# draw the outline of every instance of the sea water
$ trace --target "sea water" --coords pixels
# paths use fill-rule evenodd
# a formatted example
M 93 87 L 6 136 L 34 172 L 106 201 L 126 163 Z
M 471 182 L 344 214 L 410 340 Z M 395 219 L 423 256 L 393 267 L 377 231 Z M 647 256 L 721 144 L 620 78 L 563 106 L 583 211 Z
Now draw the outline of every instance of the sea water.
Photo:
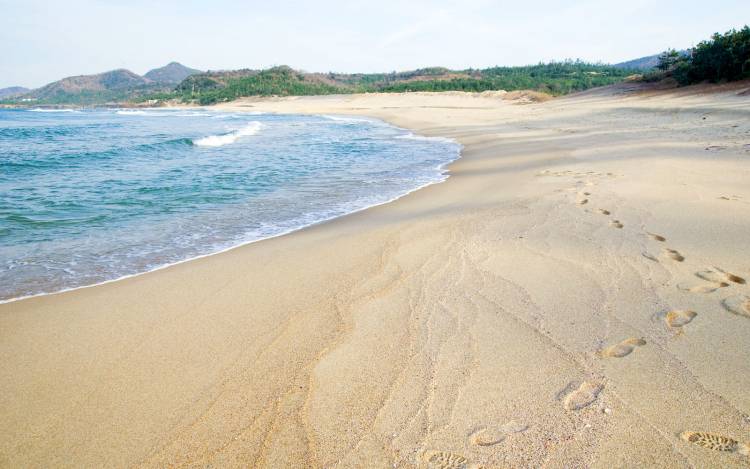
M 412 190 L 446 179 L 445 165 L 459 157 L 460 145 L 447 139 L 422 137 L 376 120 L 356 117 L 284 115 L 222 112 L 203 109 L 99 110 L 0 110 L 0 297 L 2 301 L 110 281 L 288 232 L 398 198 Z

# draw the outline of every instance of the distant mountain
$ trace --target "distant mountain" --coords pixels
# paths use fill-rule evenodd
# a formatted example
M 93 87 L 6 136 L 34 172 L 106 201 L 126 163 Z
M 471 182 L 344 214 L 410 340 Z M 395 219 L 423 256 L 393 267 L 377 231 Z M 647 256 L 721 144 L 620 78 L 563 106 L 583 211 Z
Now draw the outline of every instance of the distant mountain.
M 662 54 L 655 54 L 615 64 L 612 66 L 619 68 L 624 68 L 646 70 L 651 69 L 656 67 L 658 63 L 658 57 Z M 687 55 L 689 51 L 685 50 L 677 51 L 682 55 Z
M 621 68 L 638 69 L 645 70 L 653 68 L 658 64 L 658 60 L 659 54 L 655 54 L 619 63 L 613 65 L 614 67 Z
M 119 69 L 97 74 L 68 77 L 48 84 L 42 87 L 14 97 L 33 101 L 37 104 L 61 104 L 92 105 L 121 102 L 133 100 L 151 93 L 171 91 L 174 86 L 173 82 L 161 82 L 144 77 L 125 69 Z M 177 63 L 175 68 L 170 64 L 165 67 L 151 71 L 158 76 L 160 70 L 181 71 L 182 66 Z
M 23 94 L 31 90 L 26 88 L 18 86 L 9 87 L 0 89 L 0 99 L 10 98 L 19 95 Z
M 35 97 L 43 98 L 60 93 L 76 93 L 84 91 L 100 91 L 124 89 L 148 84 L 148 80 L 126 69 L 119 69 L 93 75 L 85 75 L 68 77 L 44 86 L 32 92 Z
M 176 62 L 171 62 L 165 66 L 148 71 L 144 76 L 147 79 L 157 83 L 174 84 L 178 84 L 188 77 L 203 72 L 199 70 L 190 68 Z
M 40 103 L 59 104 L 86 104 L 103 103 L 125 99 L 131 96 L 136 91 L 154 88 L 151 81 L 126 69 L 119 69 L 93 75 L 85 75 L 69 77 L 53 82 L 24 94 L 23 98 L 31 98 Z

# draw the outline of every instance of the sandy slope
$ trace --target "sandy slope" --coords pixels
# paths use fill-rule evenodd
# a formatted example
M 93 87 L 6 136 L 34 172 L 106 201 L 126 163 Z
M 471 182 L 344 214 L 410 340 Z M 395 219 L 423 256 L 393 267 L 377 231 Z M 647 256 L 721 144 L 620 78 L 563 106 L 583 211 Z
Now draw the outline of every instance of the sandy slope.
M 680 438 L 682 431 L 709 432 L 744 442 L 750 439 L 750 303 L 750 228 L 750 98 L 732 89 L 716 93 L 641 93 L 626 85 L 537 104 L 519 105 L 512 101 L 459 94 L 374 95 L 234 102 L 235 109 L 372 115 L 425 134 L 455 137 L 466 147 L 448 182 L 421 190 L 393 203 L 286 236 L 108 285 L 0 306 L 0 465 L 7 467 L 195 466 L 322 467 L 747 467 L 743 444 L 693 433 Z

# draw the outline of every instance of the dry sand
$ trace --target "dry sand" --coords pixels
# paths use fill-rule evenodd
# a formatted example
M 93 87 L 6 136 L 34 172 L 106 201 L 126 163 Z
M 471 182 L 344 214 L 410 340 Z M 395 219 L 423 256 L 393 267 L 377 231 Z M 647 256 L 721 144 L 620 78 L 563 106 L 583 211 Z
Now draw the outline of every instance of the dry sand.
M 423 134 L 453 137 L 465 145 L 462 159 L 451 166 L 452 178 L 391 203 L 288 235 L 115 283 L 0 305 L 0 466 L 7 467 L 493 467 L 746 467 L 750 422 L 750 99 L 733 88 L 702 92 L 639 92 L 636 85 L 624 85 L 524 106 L 501 97 L 460 94 L 364 95 L 234 102 L 224 108 L 284 112 L 360 114 L 375 116 Z

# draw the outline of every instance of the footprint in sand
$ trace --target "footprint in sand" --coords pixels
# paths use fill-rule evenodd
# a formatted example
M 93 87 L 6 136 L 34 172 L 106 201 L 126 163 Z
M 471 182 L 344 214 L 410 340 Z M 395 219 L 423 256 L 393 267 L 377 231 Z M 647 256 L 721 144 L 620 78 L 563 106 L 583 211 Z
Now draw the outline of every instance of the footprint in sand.
M 654 262 L 659 262 L 657 258 L 653 255 L 647 252 L 642 252 L 641 255 L 645 258 Z
M 597 211 L 599 214 L 606 215 L 610 215 L 611 213 L 611 212 L 605 209 L 597 209 Z
M 728 437 L 722 435 L 704 432 L 699 432 L 685 431 L 679 437 L 687 442 L 715 451 L 719 451 L 737 453 L 747 456 L 749 451 L 748 445 Z
M 721 288 L 729 286 L 729 284 L 725 282 L 721 282 L 717 283 L 712 283 L 709 285 L 696 285 L 692 286 L 687 284 L 678 284 L 677 288 L 681 290 L 686 291 L 693 293 L 699 293 L 706 294 L 711 293 Z
M 635 348 L 646 345 L 646 341 L 638 338 L 629 338 L 615 345 L 603 349 L 600 353 L 602 357 L 610 357 L 621 358 L 626 356 L 633 352 Z
M 496 426 L 484 427 L 478 429 L 470 434 L 470 440 L 473 445 L 482 446 L 491 446 L 502 442 L 509 436 L 515 433 L 521 433 L 528 429 L 527 425 L 515 421 L 511 421 L 505 424 Z
M 588 203 L 588 199 L 584 198 L 582 199 L 578 199 L 576 203 L 579 205 L 584 205 Z
M 603 385 L 587 382 L 583 382 L 578 388 L 567 395 L 564 399 L 563 403 L 566 410 L 579 410 L 593 403 L 603 388 Z
M 612 227 L 620 229 L 623 228 L 624 225 L 618 220 L 613 220 L 608 224 Z
M 714 268 L 701 271 L 695 273 L 696 276 L 704 280 L 715 283 L 720 283 L 731 282 L 739 284 L 744 284 L 747 282 L 744 278 L 723 270 L 717 267 L 712 267 Z
M 663 242 L 667 241 L 666 240 L 666 238 L 660 235 L 648 232 L 647 231 L 647 235 L 652 239 L 656 241 Z
M 469 469 L 469 461 L 464 457 L 458 454 L 444 451 L 438 451 L 433 450 L 424 452 L 423 459 L 429 469 Z
M 669 258 L 678 262 L 683 262 L 686 258 L 680 254 L 677 250 L 666 248 L 668 249 L 664 249 L 664 254 Z
M 730 297 L 723 300 L 721 304 L 728 312 L 741 316 L 745 317 L 750 318 L 750 297 L 745 295 L 738 295 Z
M 689 310 L 674 310 L 668 312 L 665 316 L 665 321 L 667 325 L 673 328 L 681 328 L 689 323 L 697 316 L 696 312 Z

